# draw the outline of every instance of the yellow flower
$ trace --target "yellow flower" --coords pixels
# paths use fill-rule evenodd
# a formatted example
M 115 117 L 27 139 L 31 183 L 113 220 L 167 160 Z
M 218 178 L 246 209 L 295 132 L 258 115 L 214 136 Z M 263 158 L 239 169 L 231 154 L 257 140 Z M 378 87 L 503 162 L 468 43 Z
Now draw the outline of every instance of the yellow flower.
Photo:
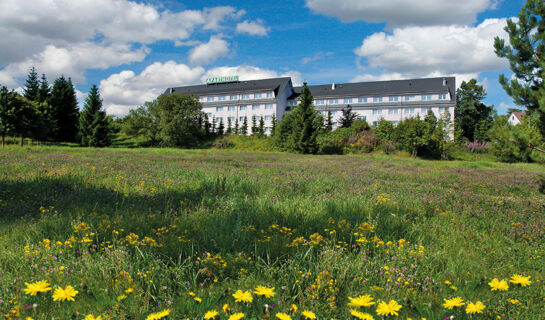
M 53 300 L 56 301 L 64 301 L 66 300 L 71 301 L 75 301 L 74 297 L 77 295 L 78 291 L 73 288 L 73 287 L 69 285 L 64 288 L 65 289 L 59 288 L 55 289 L 53 295 Z
M 254 300 L 250 291 L 246 291 L 244 292 L 240 290 L 238 290 L 232 295 L 235 298 L 235 302 L 251 302 Z
M 224 313 L 228 313 L 230 310 L 229 306 L 228 304 L 224 304 L 222 308 L 222 309 Z
M 204 316 L 204 319 L 214 319 L 217 315 L 218 317 L 218 312 L 216 310 L 212 310 L 207 312 L 206 312 Z
M 83 319 L 86 320 L 102 320 L 102 319 L 100 315 L 97 317 L 93 316 L 95 315 L 90 314 L 88 315 Z
M 481 303 L 483 302 L 478 301 L 474 303 L 468 303 L 466 307 L 466 313 L 471 314 L 478 313 L 482 313 L 483 309 L 484 311 L 485 305 Z
M 292 320 L 291 316 L 287 315 L 289 314 L 283 313 L 277 313 L 276 315 L 276 319 L 277 318 L 281 320 Z
M 236 313 L 232 315 L 227 319 L 229 320 L 239 320 L 243 318 L 244 318 L 245 315 L 246 314 L 238 312 L 240 313 Z
M 292 313 L 293 313 L 297 312 L 298 308 L 295 304 L 292 304 L 290 307 L 289 311 Z
M 129 288 L 126 290 L 125 291 L 126 294 L 130 294 L 134 292 L 134 289 L 133 288 Z
M 41 281 L 37 281 L 33 283 L 25 283 L 26 287 L 24 290 L 25 294 L 35 296 L 37 293 L 50 291 L 51 289 L 50 285 L 47 281 L 43 280 Z
M 496 278 L 495 278 L 490 282 L 488 283 L 491 288 L 491 291 L 497 291 L 495 290 L 503 291 L 507 291 L 509 287 L 507 281 L 505 280 L 499 280 Z
M 530 276 L 524 276 L 516 274 L 514 274 L 511 278 L 510 282 L 514 284 L 519 284 L 524 287 L 529 285 L 533 282 L 529 280 L 530 278 Z
M 449 299 L 444 299 L 444 305 L 443 303 L 444 308 L 451 310 L 452 309 L 456 307 L 460 307 L 464 305 L 465 304 L 464 300 L 460 297 L 457 297 Z
M 25 317 L 25 320 L 35 320 L 31 317 Z
M 350 314 L 355 317 L 362 320 L 372 320 L 374 319 L 372 315 L 368 313 L 366 313 L 360 312 L 354 309 L 350 309 Z
M 190 295 L 192 297 L 196 296 L 194 295 L 196 294 L 190 291 L 189 293 L 188 291 L 188 295 Z
M 127 296 L 125 295 L 121 295 L 117 297 L 118 302 L 119 302 L 127 298 Z
M 304 310 L 302 313 L 303 316 L 307 319 L 316 319 L 316 314 L 313 312 L 308 310 Z
M 270 298 L 275 296 L 274 287 L 272 288 L 265 287 L 260 285 L 255 288 L 254 294 L 266 297 L 266 298 Z
M 151 313 L 151 314 L 147 316 L 146 320 L 155 320 L 163 318 L 169 315 L 170 313 L 170 309 L 168 309 L 155 313 Z
M 507 301 L 508 301 L 512 304 L 520 304 L 520 301 L 517 299 L 507 299 Z
M 383 301 L 378 304 L 376 311 L 378 315 L 385 315 L 385 316 L 389 315 L 393 315 L 397 316 L 398 315 L 397 311 L 398 311 L 403 307 L 394 300 L 391 300 L 387 303 Z
M 452 284 L 449 280 L 445 280 L 444 283 L 449 286 Z
M 202 301 L 202 299 L 198 297 L 193 297 L 193 298 L 197 303 L 201 303 Z
M 376 303 L 373 301 L 373 297 L 370 296 L 372 295 L 366 294 L 355 298 L 349 297 L 350 303 L 348 303 L 348 306 L 359 307 L 368 307 L 373 305 Z

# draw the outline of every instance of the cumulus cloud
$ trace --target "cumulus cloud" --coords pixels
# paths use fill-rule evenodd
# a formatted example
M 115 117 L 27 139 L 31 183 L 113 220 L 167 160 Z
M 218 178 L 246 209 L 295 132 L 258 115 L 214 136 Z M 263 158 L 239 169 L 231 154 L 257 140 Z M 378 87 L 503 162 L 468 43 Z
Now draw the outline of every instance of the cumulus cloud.
M 111 75 L 106 79 L 100 82 L 100 94 L 103 99 L 105 108 L 108 114 L 119 116 L 126 115 L 130 110 L 142 105 L 147 101 L 153 101 L 169 87 L 191 85 L 204 83 L 206 78 L 212 76 L 224 76 L 239 75 L 239 80 L 250 80 L 286 76 L 291 76 L 295 85 L 301 85 L 302 79 L 300 72 L 290 71 L 283 73 L 279 73 L 275 71 L 247 65 L 219 67 L 207 70 L 201 67 L 191 67 L 184 64 L 178 64 L 172 60 L 164 63 L 158 62 L 152 64 L 148 66 L 139 74 L 135 74 L 133 71 L 127 70 Z
M 487 0 L 460 0 L 456 1 L 450 0 L 360 0 L 306 0 L 307 7 L 316 12 L 324 15 L 338 18 L 344 22 L 360 21 L 375 22 L 385 22 L 390 26 L 401 26 L 416 25 L 421 26 L 438 25 L 461 24 L 469 24 L 475 22 L 477 14 L 495 5 L 495 1 Z
M 208 64 L 213 62 L 220 57 L 226 56 L 229 52 L 229 43 L 218 35 L 211 37 L 207 43 L 203 43 L 199 45 L 192 49 L 189 53 L 188 59 L 191 64 L 196 65 Z
M 508 38 L 503 28 L 506 24 L 506 19 L 487 19 L 476 27 L 464 26 L 442 26 L 397 28 L 391 33 L 379 32 L 364 38 L 362 45 L 355 50 L 356 55 L 365 60 L 368 64 L 361 69 L 367 70 L 381 70 L 385 77 L 402 78 L 409 78 L 431 76 L 459 75 L 460 80 L 468 80 L 468 77 L 476 77 L 480 72 L 501 70 L 509 66 L 506 59 L 501 59 L 496 56 L 493 45 L 494 37 L 498 35 L 503 38 Z M 361 80 L 370 79 L 377 76 L 363 75 L 355 78 L 354 80 Z
M 236 28 L 236 32 L 241 34 L 243 33 L 251 35 L 260 36 L 267 36 L 268 32 L 269 32 L 270 28 L 263 25 L 263 21 L 259 20 L 255 21 L 250 21 L 246 20 L 242 22 L 237 24 Z

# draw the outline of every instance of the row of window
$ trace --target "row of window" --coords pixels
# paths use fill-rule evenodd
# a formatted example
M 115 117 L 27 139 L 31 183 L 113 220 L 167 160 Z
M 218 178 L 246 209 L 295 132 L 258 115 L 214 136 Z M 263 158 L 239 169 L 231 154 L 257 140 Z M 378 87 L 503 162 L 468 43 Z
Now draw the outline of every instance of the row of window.
M 274 93 L 272 92 L 265 92 L 265 93 L 243 94 L 241 95 L 237 94 L 233 95 L 211 96 L 204 96 L 200 98 L 200 101 L 203 102 L 226 101 L 231 100 L 229 101 L 242 100 L 260 99 L 267 98 L 274 98 Z
M 396 115 L 401 113 L 404 112 L 404 114 L 414 114 L 418 111 L 417 110 L 416 108 L 406 108 L 402 109 L 390 108 L 389 109 L 373 109 L 372 112 L 373 115 L 382 115 L 384 110 L 385 113 L 386 111 L 387 110 L 388 115 Z M 420 114 L 425 115 L 430 111 L 432 111 L 432 108 L 427 107 L 429 108 L 420 108 Z M 333 111 L 331 112 L 333 116 L 340 115 L 342 111 Z M 443 113 L 446 112 L 447 108 L 441 107 L 439 109 L 439 113 Z M 327 115 L 327 112 L 324 112 L 324 115 Z
M 247 108 L 251 108 L 251 110 L 261 110 L 262 105 L 248 105 L 246 106 L 238 106 L 240 112 L 241 111 L 245 111 L 249 109 Z M 223 107 L 216 107 L 216 112 L 229 111 L 236 111 L 237 106 L 229 106 L 225 107 L 221 106 Z M 264 106 L 265 110 L 273 110 L 274 108 L 274 104 L 267 104 Z
M 274 118 L 270 115 L 267 115 L 263 117 L 265 121 L 272 121 L 273 119 Z M 234 123 L 236 121 L 236 117 L 225 117 L 226 121 L 230 121 Z M 215 117 L 216 124 L 217 123 L 224 121 L 224 118 L 222 117 Z M 238 120 L 240 121 L 238 122 L 242 122 L 248 118 L 245 116 L 240 116 Z M 208 113 L 206 114 L 209 120 L 211 120 L 213 118 L 213 114 L 212 113 Z M 252 120 L 259 121 L 261 117 L 259 116 L 252 116 Z
M 386 101 L 390 102 L 411 101 L 419 101 L 418 98 L 419 97 L 421 101 L 429 101 L 433 100 L 434 95 L 420 95 L 420 96 L 413 95 L 411 96 L 401 96 L 379 97 L 374 97 L 370 98 L 366 97 L 348 98 L 340 99 L 336 98 L 330 99 L 319 99 L 315 100 L 315 105 L 332 105 L 358 103 L 366 103 L 370 102 L 377 103 L 381 103 Z M 435 96 L 437 100 L 447 100 L 447 94 L 440 94 Z

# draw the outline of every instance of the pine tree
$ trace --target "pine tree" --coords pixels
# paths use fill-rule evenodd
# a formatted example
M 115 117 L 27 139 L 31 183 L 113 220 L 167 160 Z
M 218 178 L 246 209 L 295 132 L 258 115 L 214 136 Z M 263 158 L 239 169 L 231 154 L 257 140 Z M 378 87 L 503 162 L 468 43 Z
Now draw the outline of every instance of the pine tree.
M 265 131 L 265 127 L 264 118 L 262 115 L 259 122 L 258 131 L 258 135 L 260 136 L 264 136 Z
M 31 101 L 38 101 L 39 99 L 39 92 L 40 88 L 39 83 L 38 76 L 36 72 L 34 67 L 33 66 L 30 70 L 25 83 L 24 92 L 24 97 Z
M 225 127 L 223 122 L 223 118 L 220 118 L 220 120 L 218 128 L 218 135 L 223 135 L 225 130 Z
M 327 113 L 327 118 L 325 126 L 325 130 L 328 131 L 332 131 L 333 127 L 332 116 L 332 114 L 330 110 L 328 110 Z
M 545 86 L 543 86 L 545 50 L 543 43 L 545 39 L 545 2 L 541 0 L 528 0 L 519 13 L 518 21 L 508 20 L 505 29 L 509 35 L 510 45 L 506 45 L 505 40 L 496 37 L 494 45 L 496 54 L 500 57 L 509 59 L 510 67 L 514 74 L 512 80 L 508 80 L 504 75 L 500 75 L 499 80 L 507 94 L 511 96 L 516 104 L 526 108 L 531 119 L 536 122 L 542 134 L 545 135 Z
M 48 82 L 45 74 L 42 74 L 40 85 L 38 93 L 38 101 L 41 102 L 46 102 L 50 96 L 51 89 Z
M 316 153 L 318 149 L 317 136 L 323 124 L 322 117 L 318 114 L 313 105 L 313 97 L 310 89 L 305 82 L 299 98 L 300 102 L 293 111 L 293 128 L 288 138 L 288 143 L 287 148 L 297 152 L 307 154 Z
M 215 116 L 213 116 L 212 121 L 212 134 L 216 134 L 217 133 L 216 120 Z
M 111 144 L 110 133 L 111 132 L 110 125 L 106 115 L 106 112 L 102 110 L 102 101 L 96 85 L 93 85 L 85 101 L 84 107 L 80 115 L 80 128 L 81 144 L 85 146 L 98 147 L 104 147 Z
M 271 132 L 271 136 L 274 135 L 274 134 L 276 130 L 277 122 L 275 114 L 273 114 L 272 117 L 272 123 Z
M 70 78 L 67 80 L 62 76 L 55 80 L 48 103 L 49 103 L 52 109 L 52 117 L 54 120 L 56 125 L 53 129 L 53 137 L 56 141 L 71 142 L 76 141 L 79 130 L 79 113 L 75 91 Z
M 240 131 L 241 134 L 246 135 L 248 134 L 248 123 L 247 118 L 245 115 Z
M 252 121 L 251 134 L 254 135 L 258 134 L 258 130 L 256 120 L 256 116 L 252 116 Z
M 204 116 L 204 131 L 206 136 L 209 137 L 211 134 L 211 124 L 210 124 L 208 116 L 205 113 Z
M 468 82 L 463 81 L 460 87 L 457 91 L 456 98 L 455 119 L 457 119 L 457 124 L 461 130 L 463 137 L 469 141 L 474 141 L 477 124 L 482 121 L 492 123 L 494 111 L 492 106 L 485 105 L 482 101 L 486 96 L 486 92 L 483 86 L 477 84 L 477 79 L 473 79 Z
M 226 133 L 228 134 L 232 134 L 233 132 L 231 117 L 228 117 L 228 122 L 227 129 Z
M 14 121 L 13 116 L 14 116 L 12 108 L 14 94 L 8 90 L 5 86 L 0 86 L 0 127 L 1 143 L 3 148 L 5 144 L 5 136 L 12 133 Z
M 236 119 L 235 120 L 234 133 L 238 135 L 240 133 L 239 130 L 239 123 L 238 118 Z
M 343 128 L 348 128 L 352 126 L 352 124 L 356 118 L 356 114 L 352 112 L 352 107 L 348 104 L 347 107 L 342 109 L 342 115 L 339 121 L 340 123 L 340 127 Z

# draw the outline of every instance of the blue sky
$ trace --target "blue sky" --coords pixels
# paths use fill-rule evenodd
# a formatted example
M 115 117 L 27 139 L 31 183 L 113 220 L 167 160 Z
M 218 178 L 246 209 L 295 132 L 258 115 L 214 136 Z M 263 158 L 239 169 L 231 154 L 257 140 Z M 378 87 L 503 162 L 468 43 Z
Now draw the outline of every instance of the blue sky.
M 39 73 L 45 73 L 50 81 L 63 74 L 72 78 L 76 85 L 79 99 L 83 99 L 93 83 L 98 85 L 108 114 L 121 115 L 155 97 L 168 87 L 201 83 L 208 76 L 238 75 L 243 79 L 283 76 L 291 76 L 295 83 L 315 84 L 414 78 L 434 76 L 457 76 L 457 82 L 477 78 L 488 91 L 486 103 L 495 105 L 499 113 L 505 113 L 508 107 L 516 107 L 497 82 L 499 73 L 510 74 L 507 61 L 496 57 L 492 46 L 494 36 L 507 37 L 503 31 L 506 18 L 516 17 L 525 0 L 387 0 L 201 1 L 151 0 L 143 1 L 117 0 L 82 0 L 65 2 L 41 0 L 3 0 L 0 4 L 0 84 L 20 89 L 30 66 L 36 66 Z

